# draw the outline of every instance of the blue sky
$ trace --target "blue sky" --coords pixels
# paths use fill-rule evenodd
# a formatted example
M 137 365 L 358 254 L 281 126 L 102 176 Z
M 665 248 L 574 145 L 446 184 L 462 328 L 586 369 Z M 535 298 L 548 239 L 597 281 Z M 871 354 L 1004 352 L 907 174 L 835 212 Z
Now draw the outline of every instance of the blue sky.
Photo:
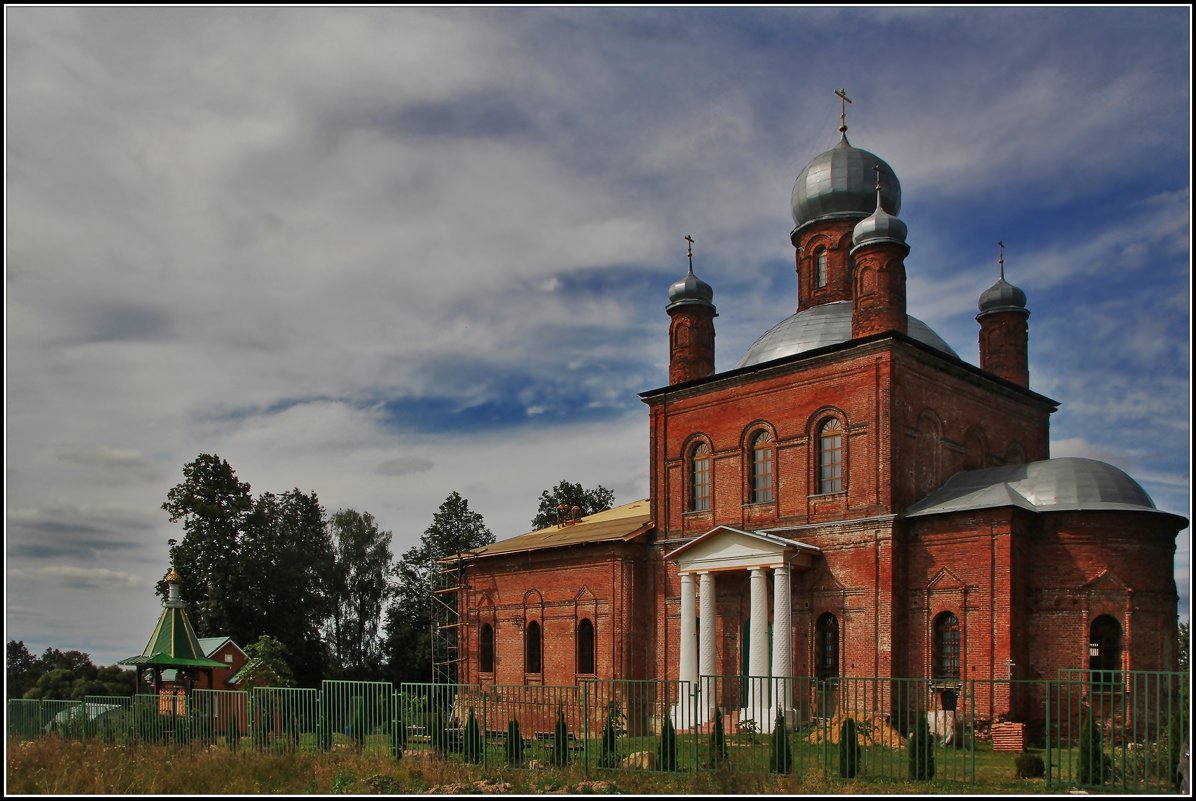
M 976 298 L 996 279 L 997 240 L 1006 242 L 1006 276 L 1029 296 L 1031 387 L 1063 404 L 1052 420 L 1052 454 L 1103 458 L 1139 479 L 1160 508 L 1190 517 L 1191 167 L 1190 9 L 1184 8 L 795 9 L 5 8 L 6 102 L 6 639 L 85 650 L 103 665 L 140 651 L 160 609 L 151 587 L 167 568 L 167 539 L 181 534 L 159 507 L 187 461 L 206 451 L 224 456 L 253 491 L 315 490 L 326 507 L 368 510 L 393 534 L 396 554 L 414 544 L 447 494 L 460 490 L 500 538 L 526 531 L 540 492 L 563 478 L 613 489 L 619 502 L 647 496 L 647 413 L 636 393 L 667 383 L 667 286 L 685 273 L 685 234 L 695 237 L 695 271 L 715 288 L 718 369 L 730 369 L 755 338 L 796 308 L 789 193 L 801 166 L 838 140 L 839 86 L 848 89 L 850 141 L 885 158 L 902 180 L 910 312 L 933 327 L 965 360 L 976 363 Z M 1176 543 L 1182 614 L 1188 616 L 1189 533 Z

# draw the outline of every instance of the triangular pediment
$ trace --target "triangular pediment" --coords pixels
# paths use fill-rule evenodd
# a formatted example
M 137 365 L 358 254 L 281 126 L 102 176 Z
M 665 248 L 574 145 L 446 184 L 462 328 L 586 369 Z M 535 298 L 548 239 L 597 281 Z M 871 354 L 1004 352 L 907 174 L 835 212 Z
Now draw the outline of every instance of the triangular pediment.
M 830 593 L 838 593 L 844 591 L 844 587 L 835 577 L 828 568 L 823 570 L 811 588 L 813 592 Z
M 1110 570 L 1106 569 L 1101 571 L 1098 575 L 1088 582 L 1084 587 L 1090 591 L 1119 592 L 1128 592 L 1129 586 Z
M 771 568 L 791 563 L 796 557 L 817 552 L 816 548 L 799 542 L 756 531 L 746 531 L 727 526 L 718 526 L 671 552 L 666 558 L 677 563 L 681 572 L 731 570 L 742 570 L 758 567 Z
M 927 589 L 931 591 L 958 590 L 962 590 L 966 588 L 966 584 L 948 569 L 944 568 L 928 583 Z
M 574 600 L 577 602 L 596 601 L 596 595 L 586 586 L 584 585 L 577 593 Z

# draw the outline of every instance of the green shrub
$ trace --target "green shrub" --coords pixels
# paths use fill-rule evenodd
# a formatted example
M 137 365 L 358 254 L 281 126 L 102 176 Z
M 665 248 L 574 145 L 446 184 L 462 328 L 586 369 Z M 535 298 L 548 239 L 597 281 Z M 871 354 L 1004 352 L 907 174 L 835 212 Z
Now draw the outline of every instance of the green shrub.
M 676 732 L 670 716 L 667 712 L 664 716 L 659 745 L 657 767 L 661 770 L 674 772 L 677 768 L 677 743 Z
M 464 757 L 467 762 L 478 764 L 482 762 L 484 751 L 484 745 L 473 707 L 471 705 L 464 733 Z
M 911 779 L 920 780 L 925 780 L 933 778 L 935 774 L 935 764 L 934 745 L 925 711 L 918 710 L 913 721 L 914 729 L 907 746 L 909 755 L 909 774 Z
M 839 775 L 844 778 L 853 778 L 858 774 L 859 756 L 859 748 L 856 721 L 848 716 L 842 723 L 839 735 Z
M 235 713 L 230 716 L 226 732 L 226 742 L 230 750 L 234 751 L 238 750 L 241 736 L 238 717 Z
M 438 711 L 432 714 L 430 725 L 430 739 L 433 749 L 442 756 L 448 754 L 448 738 L 445 726 L 445 720 L 442 712 Z
M 1081 723 L 1078 779 L 1081 784 L 1097 786 L 1114 780 L 1113 761 L 1104 751 L 1101 732 L 1096 723 L 1091 710 L 1087 710 Z
M 563 707 L 558 708 L 558 718 L 554 730 L 553 763 L 558 766 L 564 766 L 568 764 L 570 756 L 568 732 L 566 720 L 563 711 Z
M 1036 754 L 1022 753 L 1017 756 L 1015 760 L 1015 773 L 1018 778 L 1040 778 L 1045 776 L 1045 765 L 1043 759 Z
M 505 753 L 507 764 L 514 766 L 522 765 L 524 744 L 521 735 L 519 723 L 517 720 L 513 719 L 508 722 L 505 746 Z
M 599 767 L 610 768 L 617 767 L 619 763 L 619 756 L 617 746 L 617 722 L 620 715 L 616 702 L 612 701 L 608 705 L 607 713 L 601 740 L 599 763 Z
M 709 755 L 709 767 L 716 768 L 727 759 L 727 752 L 722 711 L 720 707 L 716 707 L 713 725 L 710 736 Z
M 773 730 L 770 740 L 770 771 L 782 774 L 788 774 L 792 766 L 792 759 L 784 715 L 782 710 L 778 708 Z

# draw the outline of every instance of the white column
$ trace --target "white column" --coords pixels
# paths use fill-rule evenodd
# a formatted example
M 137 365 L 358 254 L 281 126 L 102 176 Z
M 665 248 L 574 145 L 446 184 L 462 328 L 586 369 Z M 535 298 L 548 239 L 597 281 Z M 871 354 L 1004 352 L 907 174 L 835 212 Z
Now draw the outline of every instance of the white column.
M 775 720 L 777 708 L 781 709 L 788 717 L 788 712 L 792 707 L 792 687 L 791 618 L 790 569 L 787 563 L 774 568 L 773 644 L 772 649 L 773 703 L 773 719 Z
M 678 677 L 681 683 L 679 689 L 678 704 L 674 716 L 674 724 L 679 728 L 686 728 L 690 726 L 690 712 L 692 705 L 692 693 L 696 686 L 697 676 L 697 654 L 694 575 L 690 573 L 681 573 L 680 579 L 681 628 L 679 642 L 679 672 Z
M 709 713 L 714 709 L 717 683 L 713 677 L 717 674 L 716 657 L 716 639 L 715 630 L 716 610 L 715 600 L 716 594 L 714 573 L 703 571 L 700 575 L 700 600 L 699 673 L 702 683 L 702 701 L 699 712 Z M 703 722 L 710 718 L 707 713 L 703 718 Z
M 765 568 L 752 568 L 750 580 L 750 634 L 748 667 L 749 679 L 749 688 L 748 716 L 756 720 L 762 731 L 771 730 L 771 721 L 767 719 L 768 701 L 769 654 L 768 641 L 768 599 L 767 576 Z

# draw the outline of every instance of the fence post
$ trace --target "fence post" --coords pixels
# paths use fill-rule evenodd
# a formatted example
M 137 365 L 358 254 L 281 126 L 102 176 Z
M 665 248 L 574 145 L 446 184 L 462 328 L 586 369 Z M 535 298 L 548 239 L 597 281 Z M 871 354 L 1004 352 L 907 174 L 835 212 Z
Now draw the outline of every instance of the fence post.
M 1052 702 L 1051 695 L 1051 682 L 1048 680 L 1044 680 L 1045 690 L 1045 705 L 1046 709 L 1045 720 L 1045 742 L 1046 762 L 1045 766 L 1046 776 L 1046 786 L 1049 788 L 1053 786 L 1053 751 L 1051 707 Z

